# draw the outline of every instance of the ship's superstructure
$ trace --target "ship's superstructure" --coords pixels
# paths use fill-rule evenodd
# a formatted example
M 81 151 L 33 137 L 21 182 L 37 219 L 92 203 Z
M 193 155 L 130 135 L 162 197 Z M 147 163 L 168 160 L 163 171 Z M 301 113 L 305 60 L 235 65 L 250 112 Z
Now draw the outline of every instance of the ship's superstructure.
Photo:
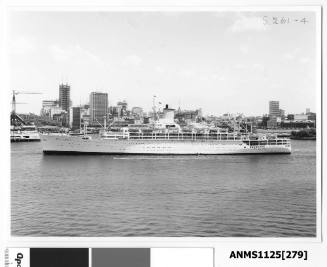
M 156 109 L 154 108 L 155 117 L 153 122 L 143 127 L 123 127 L 119 129 L 107 131 L 106 122 L 105 120 L 103 129 L 98 136 L 92 136 L 87 134 L 87 129 L 84 127 L 84 135 L 54 134 L 41 134 L 41 140 L 44 153 L 77 153 L 110 154 L 196 154 L 240 154 L 291 153 L 291 144 L 289 139 L 285 138 L 279 138 L 275 136 L 255 135 L 247 133 L 233 132 L 218 128 L 213 128 L 205 127 L 201 128 L 183 129 L 179 125 L 174 122 L 174 110 L 169 108 L 166 104 L 162 117 L 156 116 Z

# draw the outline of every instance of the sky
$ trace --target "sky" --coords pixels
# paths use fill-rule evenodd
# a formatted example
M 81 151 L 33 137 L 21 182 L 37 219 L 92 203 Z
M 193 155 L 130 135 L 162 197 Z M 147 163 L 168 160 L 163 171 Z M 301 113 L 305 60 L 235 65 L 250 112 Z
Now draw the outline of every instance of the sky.
M 17 105 L 17 112 L 27 113 L 31 112 L 39 114 L 43 100 L 57 99 L 59 94 L 59 84 L 63 82 L 71 85 L 71 95 L 73 106 L 88 103 L 90 91 L 108 92 L 110 105 L 114 105 L 121 100 L 126 100 L 130 108 L 134 106 L 143 107 L 145 111 L 151 110 L 153 94 L 161 102 L 174 108 L 189 109 L 202 108 L 204 115 L 220 115 L 224 113 L 242 113 L 246 115 L 260 115 L 268 113 L 268 101 L 279 100 L 281 108 L 288 113 L 302 113 L 308 108 L 315 112 L 316 104 L 316 45 L 315 14 L 311 12 L 70 12 L 13 11 L 9 16 L 8 31 L 10 82 L 11 89 L 43 93 L 39 95 L 17 95 L 17 102 L 26 103 Z M 282 17 L 290 19 L 290 23 L 280 24 Z M 273 17 L 278 17 L 279 24 L 273 24 Z M 306 18 L 306 23 L 294 21 Z

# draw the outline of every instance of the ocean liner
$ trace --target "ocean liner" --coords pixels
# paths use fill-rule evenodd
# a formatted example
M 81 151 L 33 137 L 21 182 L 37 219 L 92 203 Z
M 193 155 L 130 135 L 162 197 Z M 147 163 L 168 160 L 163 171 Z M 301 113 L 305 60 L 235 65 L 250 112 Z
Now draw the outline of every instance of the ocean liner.
M 166 107 L 163 118 L 156 120 L 152 126 L 145 129 L 132 127 L 124 127 L 116 131 L 103 131 L 97 136 L 87 135 L 85 130 L 83 135 L 55 134 L 41 134 L 42 149 L 45 154 L 54 153 L 63 153 L 110 154 L 124 154 L 181 155 L 203 155 L 226 154 L 287 154 L 291 153 L 291 146 L 290 139 L 286 138 L 280 138 L 276 136 L 256 135 L 250 133 L 230 132 L 217 128 L 208 128 L 200 130 L 193 129 L 188 131 L 182 130 L 179 125 L 174 122 L 173 110 Z

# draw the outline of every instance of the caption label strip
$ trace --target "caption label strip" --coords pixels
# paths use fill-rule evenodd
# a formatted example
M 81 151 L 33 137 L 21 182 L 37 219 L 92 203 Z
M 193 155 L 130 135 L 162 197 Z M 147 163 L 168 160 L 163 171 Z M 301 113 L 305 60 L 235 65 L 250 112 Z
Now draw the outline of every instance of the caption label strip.
M 214 248 L 91 248 L 93 249 L 85 248 L 10 248 L 6 250 L 5 263 L 6 267 L 93 267 L 171 267 L 214 267 Z

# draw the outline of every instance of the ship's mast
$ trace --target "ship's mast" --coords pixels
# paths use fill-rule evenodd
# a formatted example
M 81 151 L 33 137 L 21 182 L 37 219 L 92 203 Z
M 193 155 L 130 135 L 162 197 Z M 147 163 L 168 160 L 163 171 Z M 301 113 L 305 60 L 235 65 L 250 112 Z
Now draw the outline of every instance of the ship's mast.
M 82 122 L 81 117 L 82 117 L 81 114 L 81 100 L 80 102 L 79 115 L 79 121 L 80 129 L 79 130 L 81 134 L 81 120 Z
M 153 107 L 153 112 L 154 120 L 157 120 L 157 114 L 155 102 L 156 97 L 154 94 L 153 99 L 153 105 L 152 109 Z
M 12 103 L 12 114 L 15 115 L 16 113 L 16 103 L 15 92 L 13 89 Z

